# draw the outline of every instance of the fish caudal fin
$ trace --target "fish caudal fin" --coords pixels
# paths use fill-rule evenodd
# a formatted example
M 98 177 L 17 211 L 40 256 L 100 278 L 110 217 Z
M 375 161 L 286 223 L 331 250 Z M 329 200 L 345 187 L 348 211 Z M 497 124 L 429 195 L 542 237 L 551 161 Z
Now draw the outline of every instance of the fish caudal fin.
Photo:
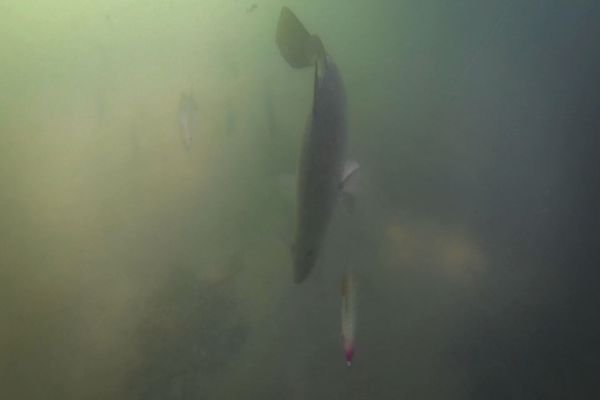
M 300 21 L 288 7 L 282 7 L 278 23 L 276 35 L 276 42 L 283 58 L 294 68 L 304 68 L 314 65 L 315 61 L 325 59 L 325 51 L 322 43 L 320 39 L 317 35 L 311 35 Z

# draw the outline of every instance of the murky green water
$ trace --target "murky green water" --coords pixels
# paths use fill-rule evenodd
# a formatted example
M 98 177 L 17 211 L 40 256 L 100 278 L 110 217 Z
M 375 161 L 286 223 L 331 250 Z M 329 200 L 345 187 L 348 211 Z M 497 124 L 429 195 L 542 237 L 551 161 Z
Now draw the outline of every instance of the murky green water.
M 0 3 L 0 399 L 383 399 L 592 398 L 599 357 L 597 310 L 598 178 L 598 92 L 600 8 L 595 2 L 308 1 L 180 0 L 124 1 L 4 1 Z M 295 175 L 302 137 L 313 94 L 313 71 L 290 69 L 274 45 L 277 20 L 282 5 L 291 7 L 310 31 L 318 33 L 343 74 L 349 101 L 350 153 L 361 164 L 355 208 L 337 210 L 316 269 L 302 285 L 293 284 L 290 249 L 295 221 Z M 340 276 L 349 267 L 358 275 L 357 349 L 353 367 L 346 368 L 340 341 Z M 198 105 L 191 147 L 182 138 L 180 98 L 190 92 Z

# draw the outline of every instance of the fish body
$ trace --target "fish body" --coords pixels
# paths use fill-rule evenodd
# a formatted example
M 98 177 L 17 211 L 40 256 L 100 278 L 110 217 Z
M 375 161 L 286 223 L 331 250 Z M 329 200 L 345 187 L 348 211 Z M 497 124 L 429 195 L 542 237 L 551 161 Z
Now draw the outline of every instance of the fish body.
M 179 122 L 182 141 L 186 149 L 191 149 L 192 141 L 194 135 L 198 129 L 199 119 L 197 103 L 192 94 L 182 94 L 179 105 Z
M 297 224 L 293 255 L 294 260 L 295 282 L 300 283 L 309 275 L 315 264 L 336 204 L 339 200 L 346 157 L 347 130 L 346 99 L 342 78 L 335 64 L 328 55 L 323 63 L 324 68 L 319 78 L 319 68 L 315 68 L 313 105 L 309 118 L 300 157 L 298 181 Z
M 297 205 L 297 224 L 294 244 L 292 250 L 294 269 L 294 281 L 299 284 L 307 278 L 315 265 L 331 219 L 343 185 L 346 156 L 347 130 L 347 104 L 344 83 L 338 67 L 325 50 L 318 36 L 310 34 L 296 17 L 287 7 L 282 7 L 277 30 L 276 42 L 284 59 L 294 68 L 314 66 L 313 103 L 309 114 L 301 152 L 298 170 Z
M 348 272 L 343 275 L 341 294 L 342 292 L 341 317 L 341 338 L 347 366 L 351 366 L 355 350 L 355 337 L 356 315 L 356 282 L 353 274 Z

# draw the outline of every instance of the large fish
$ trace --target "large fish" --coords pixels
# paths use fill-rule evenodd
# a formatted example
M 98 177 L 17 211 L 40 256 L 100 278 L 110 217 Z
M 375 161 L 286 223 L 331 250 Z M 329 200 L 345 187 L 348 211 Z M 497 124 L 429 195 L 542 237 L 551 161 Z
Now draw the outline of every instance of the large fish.
M 311 35 L 288 7 L 282 7 L 277 29 L 276 42 L 283 57 L 293 68 L 315 67 L 313 101 L 302 146 L 298 175 L 297 226 L 294 244 L 292 248 L 294 269 L 294 281 L 299 284 L 306 279 L 315 265 L 336 204 L 341 196 L 341 192 L 345 181 L 359 166 L 355 163 L 346 164 L 347 120 L 347 109 L 345 88 L 340 71 L 330 56 L 326 52 L 318 35 Z

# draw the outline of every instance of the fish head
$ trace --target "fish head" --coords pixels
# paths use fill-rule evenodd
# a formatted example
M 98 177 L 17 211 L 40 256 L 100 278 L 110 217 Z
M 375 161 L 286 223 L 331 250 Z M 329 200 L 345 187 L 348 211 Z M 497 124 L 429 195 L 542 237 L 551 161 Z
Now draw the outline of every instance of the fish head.
M 315 265 L 317 260 L 318 250 L 318 246 L 314 243 L 304 241 L 299 244 L 294 244 L 292 247 L 292 252 L 294 268 L 294 283 L 302 283 L 308 276 Z

